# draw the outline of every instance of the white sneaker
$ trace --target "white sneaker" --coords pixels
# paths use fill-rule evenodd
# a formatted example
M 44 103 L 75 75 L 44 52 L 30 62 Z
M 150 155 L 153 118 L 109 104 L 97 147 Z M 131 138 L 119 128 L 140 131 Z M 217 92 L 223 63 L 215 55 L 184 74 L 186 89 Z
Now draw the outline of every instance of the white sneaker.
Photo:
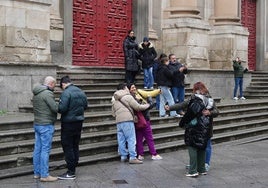
M 233 100 L 238 100 L 238 97 L 234 97 Z
M 242 100 L 243 100 L 247 99 L 244 97 L 239 98 Z
M 160 155 L 156 154 L 158 155 L 153 155 L 152 158 L 152 160 L 162 160 L 163 159 Z
M 196 173 L 192 174 L 187 173 L 189 174 L 184 174 L 188 177 L 196 177 L 200 174 Z
M 144 160 L 144 156 L 140 155 L 138 155 L 138 160 L 142 160 L 140 161 Z

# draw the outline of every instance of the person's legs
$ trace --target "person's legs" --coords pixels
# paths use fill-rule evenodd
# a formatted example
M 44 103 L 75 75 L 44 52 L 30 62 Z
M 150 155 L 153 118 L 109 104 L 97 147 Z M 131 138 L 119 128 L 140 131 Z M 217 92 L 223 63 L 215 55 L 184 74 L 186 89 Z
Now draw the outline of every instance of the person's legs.
M 144 151 L 143 142 L 144 129 L 136 129 L 136 145 L 137 155 L 142 155 L 142 156 L 144 155 Z
M 149 85 L 149 69 L 145 68 L 143 69 L 144 77 L 144 88 L 147 88 L 145 89 L 150 88 Z
M 41 147 L 41 136 L 39 132 L 39 130 L 40 126 L 36 125 L 34 125 L 35 135 L 35 142 L 33 156 L 33 166 L 34 176 L 40 176 L 40 163 Z
M 65 158 L 65 159 L 67 166 L 68 171 L 66 172 L 73 175 L 75 172 L 75 168 L 76 164 L 75 163 L 74 146 L 73 147 L 74 139 L 74 134 L 73 130 L 71 130 L 67 128 L 62 126 L 61 129 L 61 142 Z
M 239 86 L 240 94 L 240 98 L 243 97 L 243 78 L 240 78 L 239 81 Z
M 137 154 L 136 151 L 136 138 L 134 122 L 124 122 L 125 125 L 121 127 L 125 136 L 127 143 L 129 154 L 129 159 L 131 160 L 136 159 Z
M 154 143 L 153 135 L 151 127 L 151 125 L 150 121 L 147 121 L 147 125 L 144 129 L 144 136 L 149 149 L 149 151 L 151 155 L 155 155 L 157 154 Z
M 41 146 L 40 163 L 40 174 L 41 178 L 45 178 L 49 176 L 49 155 L 51 150 L 52 142 L 54 131 L 54 126 L 52 125 L 44 125 L 46 126 L 42 126 L 38 127 L 40 135 Z
M 166 103 L 167 101 L 169 106 L 170 106 L 175 104 L 171 93 L 169 88 L 165 86 L 160 86 L 161 91 L 160 98 L 160 108 L 159 110 L 160 114 L 159 112 L 160 117 L 165 116 L 166 110 L 165 112 L 164 106 Z M 173 116 L 175 116 L 177 114 L 176 111 L 170 111 L 170 115 Z
M 183 102 L 185 98 L 185 87 L 183 86 L 179 87 L 178 88 L 178 100 L 179 102 Z
M 172 95 L 175 103 L 178 103 L 179 101 L 179 97 L 178 99 L 179 93 L 178 87 L 172 87 L 171 90 Z
M 148 70 L 148 79 L 149 77 L 148 82 L 148 88 L 151 88 L 149 89 L 153 88 L 154 81 L 153 72 L 153 67 L 150 67 Z
M 126 138 L 123 131 L 122 127 L 126 126 L 125 123 L 126 122 L 121 122 L 123 123 L 118 123 L 117 126 L 117 136 L 118 146 L 119 154 L 121 155 L 121 159 L 123 160 L 127 159 L 128 152 L 126 148 Z
M 211 139 L 209 139 L 207 143 L 206 152 L 206 156 L 205 163 L 209 165 L 210 165 L 210 161 L 212 152 L 212 146 Z
M 197 149 L 193 147 L 189 146 L 188 145 L 188 150 L 190 161 L 190 167 L 188 172 L 189 174 L 193 174 L 197 173 Z
M 238 96 L 237 95 L 237 91 L 239 82 L 239 78 L 235 78 L 234 81 L 235 79 L 235 83 L 233 96 L 234 97 Z
M 206 172 L 205 165 L 205 161 L 206 151 L 204 150 L 199 150 L 198 148 L 197 153 L 197 172 L 201 173 L 205 173 Z
M 82 123 L 84 122 L 80 121 L 82 122 L 77 122 L 74 124 L 75 130 L 74 128 L 73 142 L 73 146 L 74 158 L 73 165 L 72 169 L 73 167 L 73 172 L 69 172 L 75 174 L 76 170 L 75 170 L 78 164 L 79 158 L 79 145 L 81 137 Z

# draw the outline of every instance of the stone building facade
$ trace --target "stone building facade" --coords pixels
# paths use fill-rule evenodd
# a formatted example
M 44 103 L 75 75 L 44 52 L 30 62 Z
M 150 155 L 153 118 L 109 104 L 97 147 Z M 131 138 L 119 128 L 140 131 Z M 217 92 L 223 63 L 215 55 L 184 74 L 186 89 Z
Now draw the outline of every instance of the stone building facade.
M 125 2 L 132 2 L 132 26 L 139 42 L 144 36 L 148 36 L 155 45 L 158 53 L 173 53 L 192 70 L 186 80 L 191 83 L 202 81 L 207 84 L 212 94 L 217 97 L 231 98 L 233 84 L 232 59 L 238 56 L 246 62 L 245 66 L 249 65 L 249 45 L 250 32 L 243 24 L 242 16 L 248 17 L 247 11 L 243 11 L 244 5 L 253 4 L 256 8 L 256 17 L 252 19 L 256 25 L 255 44 L 256 57 L 252 67 L 248 67 L 253 71 L 268 71 L 268 41 L 267 37 L 268 23 L 268 2 L 264 0 L 166 0 L 134 0 Z M 47 75 L 56 76 L 57 66 L 69 67 L 73 65 L 73 2 L 79 0 L 0 0 L 0 83 L 1 87 L 0 96 L 0 109 L 5 109 L 11 111 L 17 111 L 19 105 L 31 103 L 32 87 Z M 245 88 L 250 82 L 250 73 L 245 76 Z M 108 0 L 107 3 L 117 3 L 122 1 L 116 0 Z

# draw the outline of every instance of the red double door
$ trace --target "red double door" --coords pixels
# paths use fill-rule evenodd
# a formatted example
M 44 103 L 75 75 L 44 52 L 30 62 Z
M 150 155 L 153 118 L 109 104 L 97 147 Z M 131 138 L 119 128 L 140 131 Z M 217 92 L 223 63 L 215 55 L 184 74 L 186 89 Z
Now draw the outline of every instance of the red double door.
M 241 10 L 241 21 L 243 26 L 248 28 L 249 33 L 248 44 L 248 66 L 250 70 L 256 70 L 256 0 L 242 0 L 241 3 L 242 3 Z
M 132 0 L 73 0 L 73 65 L 84 66 L 96 66 L 119 67 L 124 67 L 123 41 L 127 34 L 127 32 L 132 26 Z

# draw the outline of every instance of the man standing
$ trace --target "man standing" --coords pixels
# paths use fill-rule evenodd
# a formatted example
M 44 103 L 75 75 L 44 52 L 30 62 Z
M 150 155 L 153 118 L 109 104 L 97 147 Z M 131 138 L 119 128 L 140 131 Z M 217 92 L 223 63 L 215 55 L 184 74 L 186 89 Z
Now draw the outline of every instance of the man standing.
M 233 61 L 234 77 L 235 83 L 233 97 L 234 100 L 238 100 L 240 97 L 241 100 L 245 100 L 246 99 L 243 95 L 243 74 L 249 70 L 247 68 L 243 69 L 245 68 L 241 65 L 241 61 L 239 57 L 237 57 L 236 60 Z M 239 86 L 239 98 L 237 96 L 237 92 Z
M 69 76 L 65 76 L 61 78 L 60 87 L 64 90 L 60 97 L 59 106 L 59 112 L 61 115 L 61 142 L 64 153 L 66 164 L 67 162 L 67 172 L 59 176 L 58 175 L 58 179 L 76 179 L 75 172 L 76 168 L 78 164 L 79 158 L 79 144 L 81 136 L 82 125 L 84 120 L 84 110 L 88 107 L 87 97 L 85 93 L 80 89 L 72 84 Z
M 34 123 L 35 141 L 33 156 L 34 179 L 40 179 L 40 181 L 49 182 L 56 181 L 58 177 L 49 176 L 49 156 L 51 149 L 52 142 L 54 131 L 54 124 L 57 119 L 58 106 L 54 98 L 53 90 L 54 90 L 56 83 L 56 79 L 50 76 L 47 76 L 44 81 L 43 85 L 39 85 L 34 87 L 33 92 L 34 96 L 33 97 Z
M 139 50 L 140 58 L 142 61 L 142 66 L 144 74 L 144 89 L 153 89 L 154 80 L 153 73 L 153 65 L 154 61 L 157 56 L 157 54 L 153 45 L 154 44 L 148 41 L 150 40 L 146 37 L 144 37 L 143 42 L 139 44 Z
M 176 59 L 176 58 L 175 54 L 170 54 L 169 57 L 169 67 L 173 72 L 172 85 L 171 90 L 173 98 L 175 103 L 179 103 L 184 101 L 185 95 L 185 85 L 184 81 L 185 79 L 185 75 L 187 72 L 187 67 L 183 65 L 179 62 Z M 179 110 L 179 116 L 184 115 L 184 112 L 181 110 Z

